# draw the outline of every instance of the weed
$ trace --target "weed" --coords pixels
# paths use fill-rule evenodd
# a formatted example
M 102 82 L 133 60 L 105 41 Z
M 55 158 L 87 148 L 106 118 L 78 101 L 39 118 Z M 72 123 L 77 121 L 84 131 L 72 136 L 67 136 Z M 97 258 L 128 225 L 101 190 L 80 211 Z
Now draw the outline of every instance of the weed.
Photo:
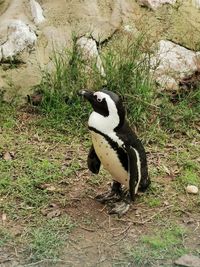
M 148 198 L 148 200 L 146 200 L 146 204 L 151 208 L 153 207 L 157 207 L 161 205 L 161 203 L 160 199 L 154 197 L 152 198 Z
M 165 128 L 169 130 L 167 131 L 174 132 L 181 132 L 185 133 L 190 127 L 195 125 L 198 121 L 199 114 L 200 110 L 199 104 L 198 104 L 200 100 L 200 91 L 198 87 L 196 90 L 184 95 L 185 96 L 179 96 L 175 103 L 171 102 L 169 97 L 165 95 L 162 96 L 162 98 L 160 108 L 160 115 L 159 113 L 160 121 L 160 125 Z
M 43 93 L 43 100 L 41 106 L 41 111 L 46 114 L 51 119 L 46 121 L 46 125 L 50 123 L 50 126 L 57 127 L 61 125 L 70 125 L 70 130 L 80 128 L 80 122 L 88 113 L 87 106 L 82 104 L 82 100 L 77 96 L 78 91 L 82 89 L 87 87 L 88 77 L 85 72 L 86 64 L 82 57 L 80 52 L 77 48 L 75 41 L 72 51 L 64 51 L 61 53 L 57 53 L 55 52 L 53 57 L 54 71 L 43 71 L 43 78 L 41 84 L 37 88 L 37 90 Z
M 182 185 L 185 186 L 190 185 L 194 185 L 198 186 L 200 183 L 198 174 L 193 170 L 191 169 L 186 169 L 181 176 L 177 178 Z
M 11 235 L 10 234 L 6 229 L 0 228 L 0 237 L 1 235 L 0 242 L 0 247 L 4 246 L 7 242 L 11 240 Z
M 105 69 L 106 75 L 107 86 L 110 90 L 115 92 L 121 95 L 124 100 L 127 110 L 128 115 L 131 122 L 133 122 L 138 126 L 141 124 L 147 123 L 150 117 L 150 113 L 149 112 L 152 108 L 151 104 L 153 101 L 155 93 L 154 90 L 154 86 L 150 72 L 150 58 L 148 50 L 145 56 L 141 48 L 144 41 L 143 36 L 139 36 L 135 41 L 131 40 L 127 40 L 124 46 L 119 45 L 107 51 L 103 56 L 103 61 Z
M 56 259 L 59 255 L 62 249 L 64 242 L 66 242 L 69 233 L 74 226 L 74 224 L 69 217 L 65 216 L 60 217 L 62 218 L 57 219 L 53 219 L 49 221 L 45 222 L 44 222 L 42 226 L 34 229 L 34 227 L 28 234 L 28 240 L 30 240 L 30 243 L 27 248 L 26 253 L 28 253 L 31 255 L 30 260 L 31 262 L 43 259 Z
M 102 52 L 101 56 L 106 76 L 106 88 L 119 94 L 124 100 L 129 120 L 132 123 L 141 131 L 148 129 L 147 134 L 145 130 L 144 139 L 148 142 L 158 142 L 165 144 L 168 132 L 172 133 L 177 131 L 186 132 L 190 126 L 195 124 L 198 120 L 200 95 L 199 90 L 192 91 L 185 95 L 176 95 L 176 102 L 173 102 L 170 96 L 165 93 L 161 94 L 157 93 L 150 69 L 150 62 L 151 52 L 143 46 L 147 39 L 142 35 L 135 40 L 127 39 L 123 46 L 117 44 L 109 48 L 102 48 Z M 42 91 L 44 96 L 41 107 L 41 111 L 48 115 L 49 119 L 44 122 L 44 126 L 60 128 L 78 133 L 86 131 L 85 122 L 90 112 L 89 105 L 84 105 L 81 100 L 77 95 L 78 91 L 89 86 L 90 90 L 97 90 L 105 85 L 105 79 L 98 73 L 94 62 L 90 63 L 84 59 L 74 40 L 73 51 L 63 51 L 63 53 L 55 53 L 53 58 L 54 68 L 54 72 L 44 71 L 42 82 L 37 90 Z M 161 103 L 158 105 L 154 104 L 157 102 Z
M 89 88 L 93 90 L 99 90 L 105 83 L 104 78 L 98 73 L 94 62 L 86 62 L 81 53 L 78 49 L 75 40 L 72 52 L 65 51 L 61 54 L 55 52 L 53 59 L 54 65 L 54 69 L 53 73 L 45 72 L 41 83 L 37 90 L 43 92 L 44 96 L 41 107 L 42 112 L 48 114 L 53 122 L 54 126 L 64 123 L 74 129 L 78 128 L 80 133 L 80 125 L 88 118 L 89 110 L 89 105 L 83 105 L 81 99 L 77 96 L 77 92 L 84 88 Z M 121 95 L 124 99 L 127 108 L 127 112 L 130 120 L 138 125 L 143 124 L 147 122 L 150 116 L 151 102 L 154 97 L 153 84 L 150 73 L 150 63 L 149 56 L 144 56 L 140 48 L 142 41 L 141 37 L 134 41 L 129 41 L 125 47 L 117 47 L 110 49 L 106 49 L 102 54 L 102 59 L 106 75 L 106 87 L 111 90 Z M 141 129 L 145 126 L 141 125 Z
M 173 260 L 173 259 L 186 253 L 186 249 L 184 248 L 182 238 L 185 233 L 184 229 L 178 226 L 171 226 L 170 229 L 165 229 L 157 232 L 152 235 L 146 235 L 141 238 L 138 246 L 130 251 L 130 254 L 133 259 L 133 262 L 138 266 L 155 266 L 156 262 L 162 261 L 164 259 L 168 259 Z

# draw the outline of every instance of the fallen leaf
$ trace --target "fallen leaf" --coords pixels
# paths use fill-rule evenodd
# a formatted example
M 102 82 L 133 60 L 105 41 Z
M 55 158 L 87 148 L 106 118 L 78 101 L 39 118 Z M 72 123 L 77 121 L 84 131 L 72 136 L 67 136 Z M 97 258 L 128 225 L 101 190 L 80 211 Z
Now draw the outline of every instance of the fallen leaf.
M 7 217 L 6 213 L 3 213 L 1 217 L 2 221 L 2 223 L 4 226 L 7 218 Z
M 42 215 L 45 216 L 48 214 L 48 209 L 42 209 L 41 212 Z
M 47 190 L 52 192 L 56 190 L 57 189 L 53 186 L 48 186 L 50 187 L 46 188 Z
M 57 217 L 58 216 L 61 214 L 58 204 L 54 203 L 50 203 L 47 208 L 42 209 L 41 211 L 42 215 L 47 216 L 49 218 Z M 56 215 L 57 213 L 57 216 Z
M 19 225 L 16 225 L 12 227 L 11 231 L 12 235 L 16 237 L 16 236 L 20 236 L 21 235 L 23 231 L 23 227 Z
M 47 214 L 47 218 L 51 219 L 55 217 L 57 217 L 61 215 L 61 211 L 58 209 L 56 209 L 51 211 Z
M 171 174 L 170 170 L 164 165 L 163 164 L 163 168 L 165 172 L 169 175 Z
M 4 153 L 2 158 L 7 161 L 14 159 L 13 158 L 12 154 L 10 152 L 6 152 Z
M 50 203 L 49 206 L 51 208 L 58 208 L 58 204 L 54 203 Z
M 164 201 L 164 205 L 167 206 L 169 205 L 169 202 L 168 201 Z
M 42 184 L 37 187 L 44 190 L 45 188 L 46 190 L 51 192 L 56 190 L 56 189 L 53 185 L 45 183 L 46 184 Z
M 184 221 L 183 222 L 186 224 L 192 224 L 196 221 L 192 218 L 187 218 L 182 220 Z

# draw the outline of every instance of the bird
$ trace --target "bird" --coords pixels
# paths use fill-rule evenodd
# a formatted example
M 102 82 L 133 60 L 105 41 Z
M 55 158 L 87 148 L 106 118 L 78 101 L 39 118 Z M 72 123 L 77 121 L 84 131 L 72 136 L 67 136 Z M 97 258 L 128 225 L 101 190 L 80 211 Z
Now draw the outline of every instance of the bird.
M 98 174 L 100 169 L 101 165 L 112 175 L 113 182 L 110 190 L 100 195 L 96 196 L 96 200 L 102 203 L 111 203 L 110 206 L 109 214 L 118 214 L 119 217 L 125 214 L 129 209 L 131 204 L 135 199 L 138 190 L 145 191 L 149 186 L 151 182 L 148 173 L 147 159 L 145 150 L 143 145 L 131 128 L 126 118 L 125 108 L 121 97 L 114 92 L 110 91 L 106 88 L 103 88 L 98 91 L 84 90 L 79 91 L 79 95 L 88 101 L 92 105 L 93 110 L 89 117 L 88 123 L 88 127 L 91 135 L 92 143 L 87 160 L 88 169 L 94 174 Z

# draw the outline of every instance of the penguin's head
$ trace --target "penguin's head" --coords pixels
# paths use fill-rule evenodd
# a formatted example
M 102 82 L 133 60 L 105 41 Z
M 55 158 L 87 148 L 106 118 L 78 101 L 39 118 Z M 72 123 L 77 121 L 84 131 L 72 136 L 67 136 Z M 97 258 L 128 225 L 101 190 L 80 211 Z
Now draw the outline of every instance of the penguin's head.
M 93 123 L 95 120 L 95 124 L 100 124 L 96 128 L 104 127 L 100 123 L 109 128 L 112 127 L 112 129 L 120 128 L 124 123 L 125 117 L 125 110 L 121 99 L 118 95 L 113 92 L 109 91 L 105 89 L 102 89 L 102 90 L 94 92 L 86 90 L 83 90 L 78 93 L 81 95 L 90 102 L 94 111 L 91 116 L 89 122 L 89 126 L 93 127 Z

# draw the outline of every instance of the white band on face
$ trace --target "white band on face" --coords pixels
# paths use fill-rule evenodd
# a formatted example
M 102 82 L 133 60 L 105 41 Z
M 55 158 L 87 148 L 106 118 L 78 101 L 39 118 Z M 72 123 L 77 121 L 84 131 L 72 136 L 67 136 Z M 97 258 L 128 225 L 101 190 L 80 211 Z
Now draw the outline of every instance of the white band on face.
M 95 95 L 93 96 L 97 96 L 97 100 L 98 102 L 102 102 L 103 98 L 105 98 L 103 94 L 101 92 L 97 92 L 93 94 Z

